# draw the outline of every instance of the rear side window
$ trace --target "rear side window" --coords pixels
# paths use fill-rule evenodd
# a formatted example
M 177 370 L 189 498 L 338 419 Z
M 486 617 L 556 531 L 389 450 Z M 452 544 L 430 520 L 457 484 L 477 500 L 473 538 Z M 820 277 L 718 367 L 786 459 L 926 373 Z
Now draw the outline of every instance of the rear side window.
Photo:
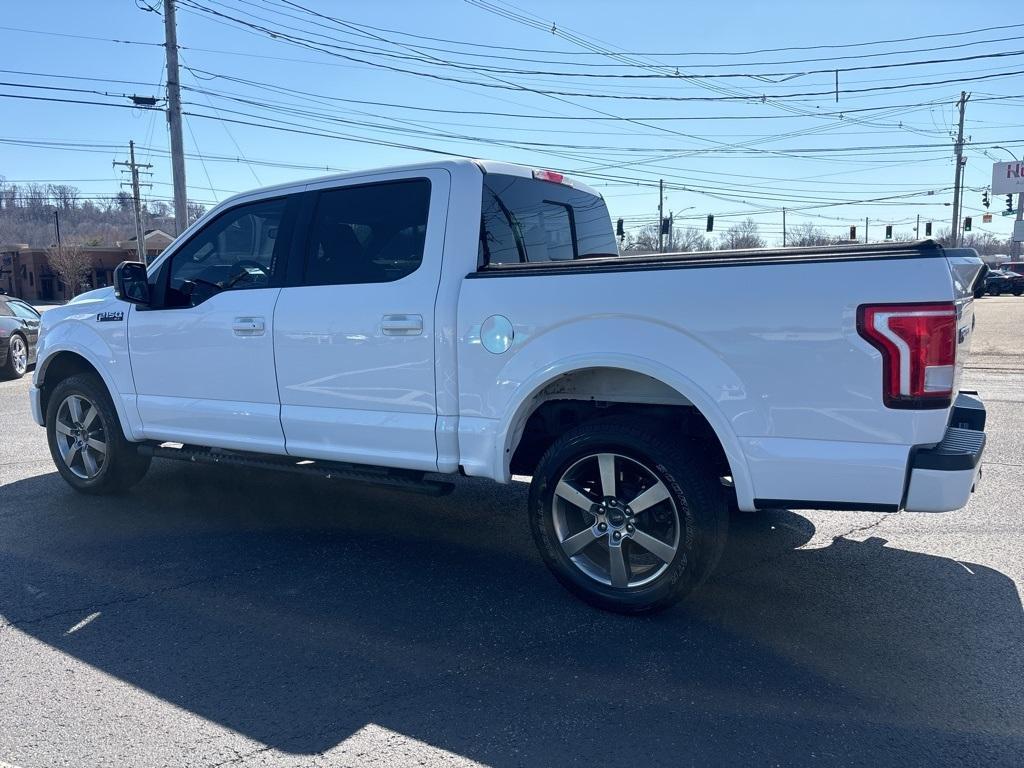
M 426 179 L 407 180 L 325 190 L 319 194 L 309 239 L 304 284 L 311 285 L 354 284 L 393 282 L 413 273 L 422 264 L 430 200 L 430 182 Z
M 486 174 L 484 181 L 482 204 L 479 261 L 481 265 L 532 262 L 566 261 L 591 256 L 617 256 L 618 250 L 606 205 L 600 197 L 563 184 L 501 174 Z
M 8 303 L 8 307 L 12 310 L 14 315 L 23 319 L 36 320 L 40 318 L 40 315 L 32 308 L 28 305 L 18 301 L 12 301 Z

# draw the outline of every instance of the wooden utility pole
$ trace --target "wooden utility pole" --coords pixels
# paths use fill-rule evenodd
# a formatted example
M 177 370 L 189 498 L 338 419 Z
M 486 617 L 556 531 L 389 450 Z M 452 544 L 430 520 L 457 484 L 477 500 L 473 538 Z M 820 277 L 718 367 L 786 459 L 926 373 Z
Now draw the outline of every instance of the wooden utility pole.
M 965 105 L 970 96 L 962 90 L 959 102 L 959 117 L 958 130 L 955 151 L 955 176 L 951 235 L 953 246 L 958 246 L 960 242 L 960 225 L 961 189 L 963 170 L 963 166 L 966 161 L 963 155 L 963 135 L 965 112 Z
M 786 219 L 786 209 L 784 206 L 782 209 L 782 244 L 785 248 L 787 244 Z
M 164 0 L 165 44 L 167 83 L 167 118 L 169 126 L 176 235 L 180 234 L 187 226 L 187 192 L 183 143 L 178 48 L 176 36 L 175 0 Z
M 869 221 L 868 217 L 865 218 L 864 237 L 864 244 L 868 244 L 869 241 L 868 236 L 868 231 Z
M 121 165 L 128 167 L 131 173 L 131 181 L 122 184 L 130 183 L 132 189 L 134 213 L 135 218 L 138 260 L 144 263 L 147 261 L 144 241 L 145 233 L 142 220 L 142 212 L 139 175 L 139 168 L 151 168 L 151 164 L 140 164 L 135 161 L 134 142 L 130 141 L 129 145 L 130 155 L 130 161 L 114 161 L 113 166 Z

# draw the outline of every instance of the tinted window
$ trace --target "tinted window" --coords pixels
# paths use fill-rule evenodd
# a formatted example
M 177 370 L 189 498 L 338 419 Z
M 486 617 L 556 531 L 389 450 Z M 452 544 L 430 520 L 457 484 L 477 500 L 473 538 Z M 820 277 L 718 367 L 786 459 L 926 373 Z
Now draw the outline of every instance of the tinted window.
M 18 301 L 8 301 L 8 306 L 15 316 L 25 319 L 34 320 L 39 319 L 40 315 L 32 308 L 28 305 Z
M 171 257 L 167 301 L 168 306 L 193 306 L 222 291 L 269 287 L 284 255 L 286 245 L 279 236 L 287 202 L 286 197 L 239 206 L 223 213 L 204 227 Z
M 422 263 L 430 199 L 430 182 L 425 179 L 412 180 L 326 190 L 319 194 L 309 240 L 305 279 L 307 285 L 380 283 L 398 280 L 414 272 Z
M 0 317 L 12 316 L 13 314 L 12 310 L 8 307 L 10 302 L 2 300 L 0 300 Z
M 617 255 L 618 251 L 606 205 L 600 197 L 567 185 L 502 174 L 486 174 L 484 182 L 481 229 L 480 262 L 486 264 L 559 261 L 598 255 Z

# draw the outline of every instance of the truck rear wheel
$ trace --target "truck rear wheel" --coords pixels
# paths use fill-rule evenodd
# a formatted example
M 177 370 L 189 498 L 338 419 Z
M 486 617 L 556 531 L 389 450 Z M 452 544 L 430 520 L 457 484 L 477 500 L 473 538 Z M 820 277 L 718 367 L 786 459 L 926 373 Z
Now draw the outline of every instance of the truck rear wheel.
M 61 381 L 49 395 L 46 419 L 48 443 L 53 460 L 60 474 L 75 490 L 89 494 L 106 494 L 125 490 L 139 481 L 150 467 L 150 456 L 140 456 L 135 445 L 125 439 L 116 411 L 104 384 L 94 375 L 78 374 Z
M 602 609 L 631 614 L 653 612 L 667 608 L 702 584 L 717 564 L 725 545 L 728 522 L 727 503 L 715 469 L 705 460 L 698 444 L 688 444 L 657 429 L 631 420 L 610 419 L 579 426 L 555 442 L 541 459 L 533 477 L 529 500 L 531 529 L 544 561 L 560 582 L 577 596 Z

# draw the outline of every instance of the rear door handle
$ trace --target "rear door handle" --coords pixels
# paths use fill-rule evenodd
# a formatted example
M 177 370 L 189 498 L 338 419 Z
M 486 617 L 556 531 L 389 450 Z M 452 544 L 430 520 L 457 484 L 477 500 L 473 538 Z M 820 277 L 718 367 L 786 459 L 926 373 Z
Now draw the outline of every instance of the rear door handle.
M 421 334 L 423 330 L 423 320 L 421 315 L 393 314 L 382 317 L 382 330 L 385 335 L 400 336 L 416 336 Z
M 263 317 L 235 317 L 233 323 L 232 328 L 235 336 L 260 336 L 265 334 L 265 322 Z

